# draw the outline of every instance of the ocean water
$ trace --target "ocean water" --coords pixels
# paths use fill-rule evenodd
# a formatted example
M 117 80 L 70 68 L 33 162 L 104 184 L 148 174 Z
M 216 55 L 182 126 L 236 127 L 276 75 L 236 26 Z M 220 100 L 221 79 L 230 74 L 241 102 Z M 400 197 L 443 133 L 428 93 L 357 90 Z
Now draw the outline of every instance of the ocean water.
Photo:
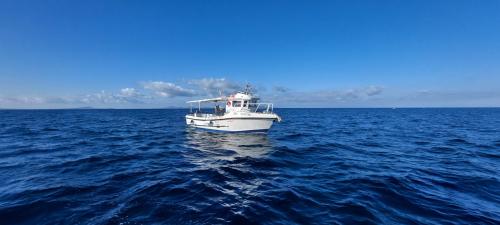
M 0 110 L 0 224 L 467 224 L 500 224 L 500 109 L 453 109 L 275 109 L 285 119 L 266 133 L 215 133 L 186 128 L 183 117 L 187 110 Z

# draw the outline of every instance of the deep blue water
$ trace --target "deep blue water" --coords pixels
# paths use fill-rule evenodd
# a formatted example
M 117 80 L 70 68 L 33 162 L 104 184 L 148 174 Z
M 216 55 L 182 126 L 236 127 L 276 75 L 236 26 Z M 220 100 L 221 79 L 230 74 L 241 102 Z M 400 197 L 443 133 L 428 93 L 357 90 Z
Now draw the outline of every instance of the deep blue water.
M 0 111 L 0 224 L 360 224 L 500 224 L 500 109 L 276 109 L 285 121 L 275 125 L 267 134 L 237 133 L 214 133 L 186 128 L 183 117 L 187 110 L 24 110 Z

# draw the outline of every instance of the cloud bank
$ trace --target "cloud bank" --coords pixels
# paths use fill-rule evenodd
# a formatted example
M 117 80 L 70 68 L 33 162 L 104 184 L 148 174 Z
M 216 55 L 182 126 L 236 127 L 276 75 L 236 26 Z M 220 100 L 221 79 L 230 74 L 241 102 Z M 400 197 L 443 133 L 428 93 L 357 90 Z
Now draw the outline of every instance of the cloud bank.
M 143 82 L 143 88 L 148 90 L 152 90 L 156 95 L 163 97 L 191 97 L 197 95 L 196 91 L 179 86 L 169 82 L 157 81 L 150 81 L 148 82 Z
M 69 97 L 0 97 L 0 105 L 12 107 L 31 107 L 35 108 L 41 106 L 70 107 L 74 106 L 115 107 L 126 107 L 130 106 L 139 107 L 147 107 L 151 105 L 184 106 L 184 102 L 193 97 L 210 97 L 230 94 L 243 89 L 243 85 L 237 82 L 231 81 L 225 78 L 201 78 L 203 79 L 190 80 L 181 84 L 165 81 L 153 81 L 139 82 L 139 88 L 127 87 L 121 89 L 115 92 L 103 91 L 88 94 Z M 260 97 L 268 101 L 277 102 L 284 105 L 291 103 L 306 104 L 306 103 L 323 104 L 329 104 L 337 102 L 346 102 L 358 99 L 364 99 L 380 95 L 384 89 L 379 86 L 372 85 L 367 87 L 343 90 L 296 91 L 290 88 L 283 86 L 277 86 L 270 88 L 263 86 L 259 87 Z
M 344 90 L 330 89 L 310 91 L 299 91 L 280 86 L 274 87 L 272 92 L 268 94 L 271 101 L 284 105 L 301 106 L 307 107 L 312 106 L 316 107 L 323 106 L 329 107 L 330 106 L 342 106 L 348 104 L 352 104 L 354 105 L 369 101 L 383 93 L 384 89 L 382 86 L 371 85 L 366 87 L 356 88 Z
M 224 78 L 204 78 L 202 79 L 194 80 L 190 80 L 188 83 L 195 86 L 196 87 L 205 94 L 212 96 L 217 96 L 221 93 L 226 95 L 234 92 L 242 90 L 242 86 L 235 82 L 232 82 Z
M 198 97 L 202 98 L 217 96 L 221 93 L 225 95 L 244 89 L 242 83 L 229 80 L 225 78 L 204 78 L 177 83 L 166 81 L 153 81 L 139 82 L 137 87 L 126 87 L 113 91 L 102 91 L 95 93 L 71 96 L 5 96 L 0 95 L 0 108 L 61 108 L 84 107 L 88 106 L 102 108 L 148 108 L 171 107 L 185 107 L 185 101 Z M 278 107 L 403 107 L 426 106 L 470 106 L 500 104 L 500 93 L 493 91 L 472 92 L 444 91 L 439 91 L 427 89 L 407 90 L 396 92 L 379 85 L 370 85 L 345 89 L 333 89 L 335 88 L 308 91 L 298 90 L 285 86 L 258 86 L 258 94 L 264 102 L 273 102 Z

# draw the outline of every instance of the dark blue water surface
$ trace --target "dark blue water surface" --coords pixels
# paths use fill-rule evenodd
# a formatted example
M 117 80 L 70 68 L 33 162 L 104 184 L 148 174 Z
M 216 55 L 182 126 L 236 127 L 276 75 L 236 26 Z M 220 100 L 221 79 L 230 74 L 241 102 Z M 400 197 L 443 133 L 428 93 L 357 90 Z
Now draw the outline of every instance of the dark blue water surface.
M 267 134 L 245 133 L 214 133 L 186 128 L 183 117 L 187 110 L 0 110 L 0 224 L 360 224 L 500 224 L 500 109 L 277 109 L 284 122 L 275 125 Z

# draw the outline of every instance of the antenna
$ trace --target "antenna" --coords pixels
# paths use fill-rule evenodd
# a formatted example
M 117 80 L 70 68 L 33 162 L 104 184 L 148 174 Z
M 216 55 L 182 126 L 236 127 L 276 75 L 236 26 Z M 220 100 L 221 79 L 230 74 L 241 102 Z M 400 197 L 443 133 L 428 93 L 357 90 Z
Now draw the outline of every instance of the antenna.
M 247 83 L 245 87 L 245 94 L 249 94 L 251 90 L 251 87 L 249 83 Z

